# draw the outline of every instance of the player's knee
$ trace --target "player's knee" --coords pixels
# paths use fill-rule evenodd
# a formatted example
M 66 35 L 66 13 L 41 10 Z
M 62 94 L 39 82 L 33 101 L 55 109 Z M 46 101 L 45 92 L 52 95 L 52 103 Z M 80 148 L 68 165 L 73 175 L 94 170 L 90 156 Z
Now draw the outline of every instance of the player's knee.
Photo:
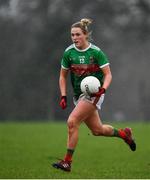
M 70 116 L 67 122 L 68 127 L 69 131 L 72 131 L 77 128 L 77 124 L 75 118 L 76 117 Z

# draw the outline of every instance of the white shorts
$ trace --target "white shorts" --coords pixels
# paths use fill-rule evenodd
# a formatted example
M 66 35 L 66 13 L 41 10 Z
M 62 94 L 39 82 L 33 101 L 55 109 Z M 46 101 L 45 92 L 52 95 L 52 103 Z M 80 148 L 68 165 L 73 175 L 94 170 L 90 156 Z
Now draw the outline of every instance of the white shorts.
M 75 99 L 77 98 L 73 98 L 73 101 L 76 106 L 80 100 L 84 100 L 89 102 L 97 107 L 98 110 L 100 110 L 103 102 L 104 100 L 104 98 L 105 94 L 102 94 L 100 98 L 98 97 L 90 97 L 89 95 L 81 94 L 77 100 Z

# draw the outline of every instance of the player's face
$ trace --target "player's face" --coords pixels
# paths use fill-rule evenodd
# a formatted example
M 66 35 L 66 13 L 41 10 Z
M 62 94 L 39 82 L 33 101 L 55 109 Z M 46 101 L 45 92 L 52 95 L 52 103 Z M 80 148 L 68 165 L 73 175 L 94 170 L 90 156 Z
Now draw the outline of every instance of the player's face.
M 74 27 L 71 29 L 71 38 L 76 47 L 80 49 L 84 49 L 87 48 L 88 44 L 87 35 L 83 33 L 84 32 L 80 29 L 82 28 Z

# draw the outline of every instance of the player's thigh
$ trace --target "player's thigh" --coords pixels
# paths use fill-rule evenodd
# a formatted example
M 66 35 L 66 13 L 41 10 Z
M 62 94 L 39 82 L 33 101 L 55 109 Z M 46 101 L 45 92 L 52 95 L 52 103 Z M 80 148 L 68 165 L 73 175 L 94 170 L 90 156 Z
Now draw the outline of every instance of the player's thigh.
M 96 134 L 97 133 L 101 132 L 102 130 L 102 126 L 103 126 L 99 115 L 97 110 L 95 111 L 87 118 L 86 118 L 84 122 L 85 122 L 85 123 L 92 132 Z
M 80 100 L 71 113 L 69 117 L 68 121 L 74 121 L 74 122 L 79 124 L 84 121 L 86 121 L 84 120 L 91 116 L 96 109 L 94 105 L 86 101 L 82 100 Z

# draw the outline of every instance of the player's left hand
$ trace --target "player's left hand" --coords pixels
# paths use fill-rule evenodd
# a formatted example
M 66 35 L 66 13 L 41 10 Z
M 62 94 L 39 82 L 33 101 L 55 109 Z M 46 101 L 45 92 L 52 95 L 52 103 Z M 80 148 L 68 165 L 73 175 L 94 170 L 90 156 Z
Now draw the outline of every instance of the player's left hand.
M 105 94 L 106 91 L 105 88 L 102 88 L 100 87 L 98 92 L 96 93 L 94 93 L 90 96 L 93 97 L 101 97 L 102 94 Z

